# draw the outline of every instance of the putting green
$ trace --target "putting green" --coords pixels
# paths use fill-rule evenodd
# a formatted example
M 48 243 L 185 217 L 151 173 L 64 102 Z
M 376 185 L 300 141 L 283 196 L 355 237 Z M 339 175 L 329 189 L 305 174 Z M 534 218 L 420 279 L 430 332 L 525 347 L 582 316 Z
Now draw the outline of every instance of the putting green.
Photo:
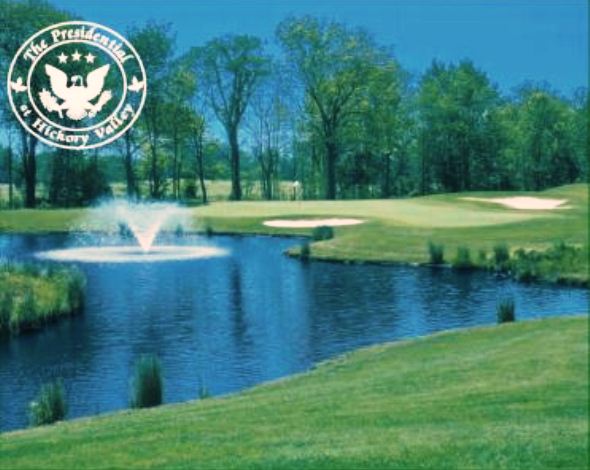
M 477 207 L 460 200 L 442 200 L 428 197 L 402 200 L 369 200 L 288 202 L 284 201 L 268 202 L 222 202 L 195 209 L 195 215 L 203 217 L 262 217 L 273 218 L 296 214 L 297 218 L 314 217 L 324 217 L 331 218 L 352 217 L 382 219 L 394 224 L 436 228 L 443 227 L 466 227 L 485 226 L 519 222 L 547 216 L 520 211 L 499 211 L 494 208 Z

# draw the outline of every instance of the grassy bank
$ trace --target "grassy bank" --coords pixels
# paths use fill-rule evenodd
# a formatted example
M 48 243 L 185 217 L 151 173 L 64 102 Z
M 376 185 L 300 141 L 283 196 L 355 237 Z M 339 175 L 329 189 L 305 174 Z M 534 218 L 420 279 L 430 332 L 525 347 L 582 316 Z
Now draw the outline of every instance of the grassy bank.
M 534 321 L 445 333 L 415 340 L 364 349 L 323 364 L 306 374 L 262 386 L 234 396 L 161 407 L 145 411 L 130 411 L 0 435 L 0 468 L 129 468 L 133 467 L 202 468 L 483 468 L 586 468 L 588 455 L 588 325 L 586 316 Z
M 331 217 L 358 217 L 367 221 L 361 225 L 337 228 L 333 239 L 311 244 L 311 256 L 315 258 L 342 261 L 400 262 L 422 263 L 428 261 L 428 242 L 433 241 L 444 246 L 447 259 L 451 260 L 460 246 L 469 248 L 476 264 L 481 250 L 489 257 L 497 244 L 506 243 L 513 255 L 518 249 L 544 251 L 561 242 L 580 248 L 575 261 L 562 266 L 558 263 L 544 268 L 551 276 L 540 276 L 544 279 L 586 284 L 588 280 L 587 244 L 588 240 L 588 191 L 586 185 L 579 184 L 561 187 L 537 193 L 515 193 L 499 192 L 450 194 L 399 200 L 380 200 L 241 202 L 217 202 L 206 206 L 192 208 L 192 228 L 202 230 L 209 228 L 216 232 L 294 235 L 310 235 L 309 229 L 283 229 L 266 227 L 261 223 L 270 218 Z M 80 230 L 116 230 L 116 224 L 95 217 L 92 210 L 73 210 L 0 211 L 0 232 L 26 232 Z M 567 209 L 539 211 L 510 209 L 496 204 L 463 200 L 464 196 L 503 197 L 521 195 L 568 199 Z M 294 246 L 293 253 L 297 254 L 299 248 Z
M 81 273 L 75 268 L 27 264 L 3 263 L 0 266 L 0 335 L 15 334 L 32 329 L 36 329 L 63 316 L 67 316 L 80 311 L 83 301 L 84 279 Z

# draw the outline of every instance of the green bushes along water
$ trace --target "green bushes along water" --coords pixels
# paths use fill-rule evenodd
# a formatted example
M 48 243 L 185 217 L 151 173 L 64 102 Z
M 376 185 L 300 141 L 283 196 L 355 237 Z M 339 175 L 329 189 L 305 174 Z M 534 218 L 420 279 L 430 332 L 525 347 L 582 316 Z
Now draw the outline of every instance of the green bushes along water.
M 76 268 L 51 265 L 26 264 L 3 262 L 0 266 L 0 334 L 17 334 L 23 331 L 40 328 L 44 325 L 62 316 L 70 315 L 79 312 L 83 307 L 85 280 L 82 273 Z
M 498 273 L 503 273 L 523 282 L 536 281 L 582 285 L 587 285 L 587 277 L 583 273 L 587 265 L 588 253 L 588 245 L 578 246 L 558 241 L 546 250 L 524 249 L 520 248 L 511 253 L 510 247 L 505 243 L 496 244 L 493 248 L 492 256 L 488 257 L 484 249 L 480 249 L 476 260 L 472 259 L 469 247 L 459 246 L 456 255 L 451 264 L 454 269 L 461 269 L 482 268 Z M 444 245 L 428 242 L 429 264 L 436 265 L 444 264 Z

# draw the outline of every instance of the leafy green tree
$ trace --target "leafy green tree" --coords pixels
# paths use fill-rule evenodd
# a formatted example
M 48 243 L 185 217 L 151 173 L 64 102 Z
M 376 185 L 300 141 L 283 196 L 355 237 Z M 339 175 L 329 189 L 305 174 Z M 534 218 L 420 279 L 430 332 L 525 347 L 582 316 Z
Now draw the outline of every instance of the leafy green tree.
M 355 155 L 364 155 L 364 160 L 371 160 L 372 173 L 371 182 L 379 187 L 378 192 L 371 192 L 385 198 L 392 195 L 394 183 L 400 187 L 404 185 L 401 181 L 409 176 L 409 166 L 407 161 L 406 144 L 405 140 L 410 123 L 406 112 L 402 108 L 402 90 L 404 75 L 401 71 L 399 66 L 392 58 L 379 67 L 373 68 L 366 78 L 366 86 L 358 107 L 359 113 L 358 124 L 352 132 L 353 136 L 362 136 L 356 141 L 360 148 Z
M 306 108 L 323 143 L 325 155 L 324 171 L 325 175 L 325 198 L 335 200 L 337 191 L 336 170 L 340 151 L 339 147 L 342 128 L 355 112 L 361 92 L 366 83 L 366 78 L 374 66 L 382 62 L 383 54 L 368 34 L 361 30 L 353 30 L 342 24 L 334 22 L 325 22 L 308 16 L 300 18 L 289 18 L 278 25 L 277 36 L 286 56 L 286 60 L 300 80 L 306 95 Z
M 148 178 L 150 198 L 159 199 L 164 196 L 166 188 L 165 172 L 166 168 L 166 157 L 162 143 L 165 131 L 164 127 L 168 116 L 164 105 L 169 87 L 169 75 L 172 57 L 174 52 L 175 38 L 170 29 L 170 25 L 151 22 L 141 28 L 133 29 L 129 35 L 130 41 L 135 47 L 142 59 L 149 82 L 149 87 L 141 117 L 142 129 L 145 135 L 148 158 L 148 163 L 144 165 Z
M 576 155 L 575 141 L 576 113 L 568 103 L 544 87 L 532 86 L 526 86 L 520 91 L 519 102 L 519 123 L 521 140 L 517 144 L 520 148 L 521 167 L 524 189 L 540 190 L 549 187 L 574 182 L 581 172 L 580 163 Z
M 0 73 L 6 78 L 9 65 L 14 55 L 26 39 L 38 31 L 52 24 L 70 20 L 71 15 L 54 7 L 49 3 L 43 0 L 30 0 L 25 2 L 13 0 L 0 0 Z M 36 203 L 37 168 L 37 152 L 38 140 L 31 134 L 26 131 L 22 126 L 17 125 L 20 136 L 22 170 L 25 186 L 25 195 L 24 202 L 26 207 L 35 207 Z M 7 119 L 16 121 L 8 104 L 5 87 L 1 87 L 2 112 Z
M 180 195 L 180 184 L 182 171 L 183 155 L 183 151 L 187 146 L 188 140 L 193 129 L 191 127 L 192 111 L 190 103 L 196 91 L 196 78 L 193 72 L 189 69 L 185 67 L 183 63 L 176 63 L 172 69 L 168 79 L 169 83 L 167 92 L 166 101 L 163 105 L 163 114 L 168 117 L 164 122 L 164 131 L 169 138 L 172 157 L 171 161 L 172 185 L 172 194 L 175 199 L 179 199 Z
M 240 159 L 239 136 L 240 124 L 250 102 L 252 95 L 260 83 L 261 79 L 268 73 L 269 60 L 264 54 L 262 42 L 259 38 L 245 35 L 230 35 L 211 40 L 202 47 L 194 48 L 191 52 L 197 72 L 200 87 L 215 115 L 223 126 L 226 132 L 230 150 L 230 161 L 232 188 L 230 198 L 239 201 L 242 197 L 242 191 L 240 177 Z
M 422 163 L 422 192 L 437 191 L 460 191 L 487 187 L 486 170 L 497 157 L 498 149 L 494 142 L 493 123 L 490 116 L 499 103 L 499 94 L 486 75 L 467 60 L 457 65 L 446 65 L 435 62 L 423 77 L 420 86 L 418 101 L 421 124 L 420 135 L 420 147 Z

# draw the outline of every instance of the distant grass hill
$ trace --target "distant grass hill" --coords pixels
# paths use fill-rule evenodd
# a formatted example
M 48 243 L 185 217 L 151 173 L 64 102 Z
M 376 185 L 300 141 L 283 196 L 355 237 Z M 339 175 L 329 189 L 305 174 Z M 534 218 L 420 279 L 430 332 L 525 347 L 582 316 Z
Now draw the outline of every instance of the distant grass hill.
M 262 386 L 237 395 L 167 406 L 145 411 L 128 411 L 0 435 L 0 469 L 37 468 L 299 468 L 310 469 L 333 468 L 508 468 L 588 468 L 588 320 L 586 315 L 448 332 L 422 338 L 363 349 L 325 363 L 310 372 Z

